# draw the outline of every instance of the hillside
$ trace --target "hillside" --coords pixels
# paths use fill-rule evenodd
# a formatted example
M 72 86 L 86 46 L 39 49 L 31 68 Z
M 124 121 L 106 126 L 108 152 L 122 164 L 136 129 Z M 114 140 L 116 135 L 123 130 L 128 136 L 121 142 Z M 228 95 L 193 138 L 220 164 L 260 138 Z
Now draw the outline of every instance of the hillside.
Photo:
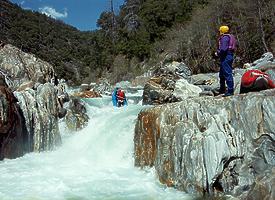
M 71 26 L 65 24 L 61 21 L 56 20 L 39 13 L 28 10 L 24 10 L 6 0 L 0 0 L 1 16 L 1 20 L 0 39 L 6 43 L 9 43 L 16 46 L 26 52 L 35 54 L 39 57 L 55 66 L 55 70 L 60 78 L 63 77 L 70 80 L 74 83 L 78 83 L 86 77 L 90 77 L 95 74 L 90 72 L 95 70 L 99 67 L 104 67 L 104 63 L 98 60 L 95 55 L 95 51 L 100 55 L 100 48 L 95 49 L 97 41 L 93 38 L 97 37 L 94 32 L 81 32 Z
M 22 9 L 6 0 L 0 0 L 1 18 L 0 40 L 14 45 L 27 52 L 35 54 L 42 59 L 49 62 L 54 66 L 59 78 L 63 77 L 73 84 L 94 81 L 103 76 L 107 76 L 113 83 L 122 80 L 128 80 L 146 71 L 149 67 L 173 60 L 186 62 L 194 73 L 213 71 L 217 68 L 217 62 L 211 57 L 217 46 L 217 29 L 222 24 L 228 24 L 238 40 L 238 48 L 235 66 L 239 66 L 246 62 L 250 62 L 261 56 L 266 51 L 274 51 L 275 47 L 275 10 L 275 0 L 244 0 L 240 1 L 226 0 L 126 0 L 119 13 L 115 15 L 111 12 L 103 12 L 98 20 L 99 31 L 82 32 L 71 26 L 65 24 L 61 21 L 55 20 L 37 12 Z

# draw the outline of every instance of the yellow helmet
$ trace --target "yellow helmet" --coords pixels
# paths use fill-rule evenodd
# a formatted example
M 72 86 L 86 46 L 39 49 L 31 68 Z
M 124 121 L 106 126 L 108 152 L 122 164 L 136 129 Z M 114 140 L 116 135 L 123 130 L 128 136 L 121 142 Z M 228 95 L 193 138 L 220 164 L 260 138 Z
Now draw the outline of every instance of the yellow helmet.
M 229 32 L 229 27 L 227 26 L 221 26 L 219 29 L 219 31 L 221 35 Z

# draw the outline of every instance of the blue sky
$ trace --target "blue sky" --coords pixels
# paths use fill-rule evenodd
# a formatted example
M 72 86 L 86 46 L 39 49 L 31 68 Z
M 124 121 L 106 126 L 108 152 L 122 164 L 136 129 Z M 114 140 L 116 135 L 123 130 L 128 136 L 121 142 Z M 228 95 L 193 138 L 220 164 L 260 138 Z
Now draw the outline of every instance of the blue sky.
M 19 5 L 25 9 L 29 9 L 43 13 L 56 19 L 62 20 L 66 23 L 71 25 L 83 31 L 89 30 L 93 30 L 97 28 L 96 23 L 99 17 L 101 12 L 108 10 L 110 10 L 110 0 L 10 0 L 10 1 Z M 124 2 L 124 0 L 113 0 L 114 7 L 117 13 L 120 7 Z

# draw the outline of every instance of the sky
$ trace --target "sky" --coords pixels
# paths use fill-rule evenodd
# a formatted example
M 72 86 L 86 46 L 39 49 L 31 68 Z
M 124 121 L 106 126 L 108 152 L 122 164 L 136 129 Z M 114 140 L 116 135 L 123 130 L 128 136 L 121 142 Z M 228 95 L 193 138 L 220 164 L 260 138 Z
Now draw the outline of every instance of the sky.
M 110 0 L 9 0 L 12 2 L 17 4 L 24 9 L 28 9 L 40 12 L 52 17 L 53 18 L 64 21 L 65 23 L 73 26 L 82 31 L 93 30 L 97 29 L 96 22 L 102 12 L 110 10 Z M 124 0 L 113 0 L 113 4 L 114 6 L 115 12 L 118 12 L 119 8 L 124 2 Z

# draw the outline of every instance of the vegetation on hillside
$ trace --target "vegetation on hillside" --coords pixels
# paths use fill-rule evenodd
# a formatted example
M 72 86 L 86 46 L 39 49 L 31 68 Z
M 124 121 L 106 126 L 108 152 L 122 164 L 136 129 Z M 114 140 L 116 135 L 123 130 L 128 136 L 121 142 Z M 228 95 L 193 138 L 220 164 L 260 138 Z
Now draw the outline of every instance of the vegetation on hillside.
M 14 45 L 27 52 L 33 53 L 54 65 L 59 78 L 63 77 L 75 84 L 93 81 L 103 76 L 108 76 L 113 83 L 122 80 L 130 79 L 144 72 L 147 66 L 172 60 L 184 61 L 189 65 L 193 72 L 206 72 L 215 70 L 216 63 L 211 56 L 217 45 L 217 30 L 221 24 L 228 24 L 239 41 L 237 55 L 237 65 L 255 60 L 263 53 L 275 48 L 275 0 L 126 0 L 120 11 L 117 15 L 110 11 L 103 12 L 97 22 L 99 30 L 82 32 L 71 26 L 65 24 L 61 21 L 50 18 L 40 13 L 22 9 L 6 0 L 0 0 L 0 40 Z

